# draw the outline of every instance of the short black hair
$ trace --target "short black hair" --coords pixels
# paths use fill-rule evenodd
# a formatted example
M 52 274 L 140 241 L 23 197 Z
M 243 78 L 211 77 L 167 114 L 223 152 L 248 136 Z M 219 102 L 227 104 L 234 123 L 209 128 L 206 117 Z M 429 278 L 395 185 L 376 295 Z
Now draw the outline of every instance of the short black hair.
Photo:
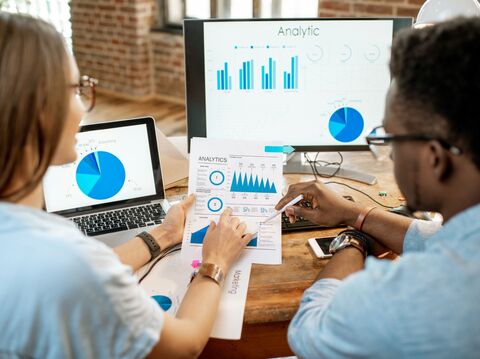
M 394 41 L 390 65 L 391 75 L 396 84 L 399 95 L 409 103 L 429 113 L 440 115 L 446 120 L 447 131 L 445 140 L 459 147 L 471 157 L 476 166 L 480 169 L 480 28 L 480 18 L 458 18 L 453 20 L 422 29 L 410 29 L 399 33 Z M 437 133 L 436 127 L 444 125 L 434 121 L 435 116 L 431 116 L 432 120 L 427 123 L 417 124 L 419 128 L 427 129 L 432 134 Z

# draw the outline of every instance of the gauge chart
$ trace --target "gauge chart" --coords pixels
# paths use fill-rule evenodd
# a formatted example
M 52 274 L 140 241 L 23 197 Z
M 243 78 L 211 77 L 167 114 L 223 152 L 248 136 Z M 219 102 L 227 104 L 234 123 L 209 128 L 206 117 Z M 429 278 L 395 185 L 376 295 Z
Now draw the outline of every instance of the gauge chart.
M 364 127 L 364 121 L 362 116 L 359 111 L 351 107 L 344 107 L 335 111 L 331 116 L 329 122 L 329 130 L 332 136 L 337 140 L 344 143 L 351 142 L 355 140 L 360 136 L 363 131 Z
M 84 194 L 93 199 L 102 200 L 110 198 L 117 194 L 122 188 L 125 182 L 126 175 L 124 166 L 120 160 L 114 155 L 105 151 L 96 151 L 88 154 L 80 161 L 76 171 L 76 181 L 80 189 Z

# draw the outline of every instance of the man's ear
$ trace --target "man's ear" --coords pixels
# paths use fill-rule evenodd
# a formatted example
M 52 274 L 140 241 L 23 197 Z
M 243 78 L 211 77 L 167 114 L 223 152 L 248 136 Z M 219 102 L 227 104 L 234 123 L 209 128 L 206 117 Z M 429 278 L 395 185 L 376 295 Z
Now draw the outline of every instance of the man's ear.
M 428 165 L 430 168 L 432 173 L 438 181 L 442 182 L 448 179 L 451 174 L 453 168 L 453 164 L 449 152 L 437 141 L 430 141 L 428 144 Z

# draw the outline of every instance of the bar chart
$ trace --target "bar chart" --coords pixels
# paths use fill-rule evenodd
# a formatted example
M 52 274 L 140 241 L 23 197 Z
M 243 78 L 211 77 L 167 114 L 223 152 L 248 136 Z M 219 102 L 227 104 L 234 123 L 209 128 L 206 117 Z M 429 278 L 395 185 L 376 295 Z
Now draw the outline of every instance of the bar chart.
M 283 88 L 286 89 L 298 89 L 298 56 L 294 56 L 292 57 L 291 58 L 291 65 L 290 72 L 286 71 L 284 71 L 283 78 Z
M 221 70 L 217 70 L 217 90 L 231 90 L 232 88 L 232 78 L 229 74 L 228 70 L 228 64 L 226 61 L 224 64 L 224 68 Z
M 254 88 L 254 64 L 253 59 L 249 61 L 243 62 L 242 68 L 239 71 L 239 86 L 240 90 L 249 90 Z
M 262 89 L 263 90 L 271 90 L 276 88 L 276 61 L 269 57 L 268 61 L 267 70 L 264 65 L 261 67 Z

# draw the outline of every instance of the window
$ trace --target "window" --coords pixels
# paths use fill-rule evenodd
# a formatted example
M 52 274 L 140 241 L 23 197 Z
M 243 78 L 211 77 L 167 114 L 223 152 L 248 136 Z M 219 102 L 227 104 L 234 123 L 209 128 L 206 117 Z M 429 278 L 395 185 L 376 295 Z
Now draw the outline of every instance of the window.
M 45 20 L 53 24 L 60 33 L 62 33 L 66 40 L 69 49 L 72 49 L 72 28 L 70 18 L 70 10 L 69 1 L 61 0 L 0 0 L 0 10 L 3 11 L 15 13 L 25 13 Z
M 314 17 L 318 16 L 318 10 L 319 0 L 213 0 L 158 0 L 159 6 L 164 27 L 175 27 L 180 28 L 184 18 L 250 18 L 255 17 L 266 18 L 279 17 L 283 18 L 306 17 Z

